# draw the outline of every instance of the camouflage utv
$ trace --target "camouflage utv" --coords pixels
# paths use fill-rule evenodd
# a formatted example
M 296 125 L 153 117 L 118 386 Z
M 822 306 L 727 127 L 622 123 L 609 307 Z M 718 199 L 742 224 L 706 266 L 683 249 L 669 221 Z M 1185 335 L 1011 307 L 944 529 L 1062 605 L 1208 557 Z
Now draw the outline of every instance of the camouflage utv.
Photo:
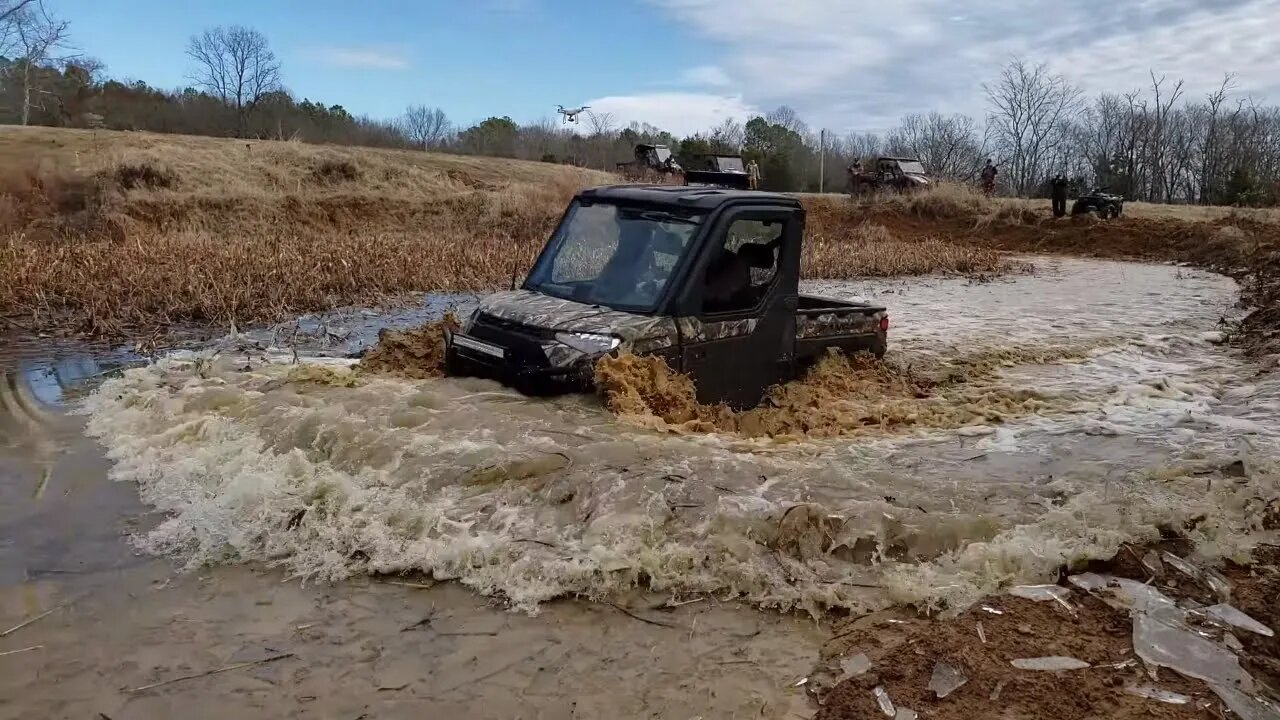
M 786 195 L 715 188 L 623 185 L 585 190 L 574 199 L 520 289 L 488 296 L 458 330 L 446 334 L 446 361 L 449 374 L 493 377 L 530 394 L 590 390 L 595 362 L 605 354 L 630 353 L 661 356 L 674 370 L 691 375 L 702 402 L 724 402 L 738 409 L 756 405 L 768 387 L 796 377 L 830 349 L 884 355 L 889 321 L 884 307 L 799 294 L 798 290 L 805 212 L 797 199 Z

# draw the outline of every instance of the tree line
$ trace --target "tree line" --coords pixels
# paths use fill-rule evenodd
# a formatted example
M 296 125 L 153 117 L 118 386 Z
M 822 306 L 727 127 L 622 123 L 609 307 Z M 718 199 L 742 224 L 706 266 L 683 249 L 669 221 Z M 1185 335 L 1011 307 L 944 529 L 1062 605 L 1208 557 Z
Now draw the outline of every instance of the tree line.
M 536 160 L 612 170 L 640 143 L 668 145 L 685 167 L 712 152 L 739 153 L 760 163 L 765 189 L 796 191 L 840 190 L 845 186 L 845 168 L 854 160 L 890 156 L 918 158 L 934 177 L 974 183 L 987 158 L 999 164 L 1002 194 L 1044 196 L 1051 176 L 1063 174 L 1079 189 L 1104 186 L 1129 198 L 1156 202 L 1269 205 L 1280 203 L 1280 108 L 1237 94 L 1232 76 L 1205 97 L 1189 97 L 1182 82 L 1151 75 L 1149 87 L 1087 97 L 1079 87 L 1047 66 L 1014 59 L 984 88 L 986 116 L 932 113 L 907 114 L 888 133 L 854 133 L 838 136 L 813 130 L 793 109 L 784 106 L 744 122 L 732 119 L 684 138 L 643 122 L 621 126 L 612 114 L 588 111 L 572 126 L 547 118 L 524 125 L 505 115 L 458 127 L 441 108 L 416 103 L 394 120 L 353 115 L 340 105 L 297 98 L 284 87 L 281 65 L 262 32 L 239 26 L 210 28 L 190 38 L 186 50 L 191 85 L 171 91 L 108 77 L 103 64 L 74 50 L 68 21 L 58 19 L 41 0 L 0 0 L 0 123 L 99 128 L 407 148 Z

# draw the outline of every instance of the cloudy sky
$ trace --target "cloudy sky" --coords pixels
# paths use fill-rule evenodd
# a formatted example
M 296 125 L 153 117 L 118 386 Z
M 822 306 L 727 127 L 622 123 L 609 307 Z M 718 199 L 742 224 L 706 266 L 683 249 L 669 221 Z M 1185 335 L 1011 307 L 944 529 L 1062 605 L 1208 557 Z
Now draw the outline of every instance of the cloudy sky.
M 386 0 L 358 4 L 343 0 L 187 0 L 45 0 L 49 7 L 72 21 L 77 45 L 106 62 L 111 73 L 166 87 L 183 86 L 188 69 L 182 50 L 188 36 L 209 25 L 241 23 L 266 33 L 283 62 L 286 83 L 296 94 L 343 105 L 354 112 L 390 118 L 411 102 L 442 106 L 456 123 L 470 123 L 489 115 L 509 115 L 522 123 L 554 115 L 555 106 L 587 104 L 622 121 L 645 121 L 683 134 L 710 127 L 726 117 L 742 118 L 786 103 L 813 125 L 838 132 L 887 129 L 904 113 L 926 111 L 984 113 L 983 85 L 1012 57 L 1047 63 L 1089 91 L 1135 89 L 1149 84 L 1149 71 L 1186 81 L 1187 94 L 1197 97 L 1219 85 L 1225 72 L 1235 74 L 1237 92 L 1280 102 L 1280 0 L 990 0 L 970 4 L 945 0 L 567 0 Z

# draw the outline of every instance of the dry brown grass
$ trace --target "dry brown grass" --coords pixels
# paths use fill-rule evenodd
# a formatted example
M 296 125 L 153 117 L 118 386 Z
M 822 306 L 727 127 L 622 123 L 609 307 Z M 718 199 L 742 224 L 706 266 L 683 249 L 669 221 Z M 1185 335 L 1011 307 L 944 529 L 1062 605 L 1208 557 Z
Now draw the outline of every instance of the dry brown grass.
M 612 176 L 556 165 L 419 153 L 253 142 L 128 133 L 24 129 L 0 134 L 0 313 L 12 325 L 34 329 L 69 325 L 88 332 L 112 333 L 178 324 L 251 324 L 348 304 L 376 304 L 414 290 L 454 291 L 493 289 L 510 283 L 513 274 L 527 267 L 571 196 L 581 188 L 610 180 Z M 19 149 L 36 147 L 43 154 L 22 156 Z
M 0 129 L 0 323 L 28 329 L 70 328 L 97 333 L 122 333 L 181 325 L 247 325 L 345 305 L 385 303 L 412 291 L 480 291 L 504 287 L 528 267 L 571 196 L 583 187 L 619 181 L 612 175 L 541 163 L 414 152 L 165 135 L 37 128 Z M 1022 269 L 1001 252 L 1028 250 L 1188 259 L 1210 265 L 1218 255 L 1242 262 L 1242 248 L 1256 246 L 1264 213 L 1224 215 L 1213 223 L 1131 217 L 1108 223 L 1054 222 L 1045 208 L 1019 201 L 988 199 L 968 188 L 944 185 L 926 194 L 851 201 L 843 196 L 804 196 L 810 224 L 803 266 L 804 277 L 838 278 L 946 273 L 987 275 Z
M 973 275 L 994 275 L 1031 270 L 1030 264 L 1012 260 L 1002 253 L 986 248 L 959 244 L 935 237 L 900 238 L 883 225 L 866 222 L 849 228 L 846 223 L 825 223 L 812 231 L 807 238 L 802 263 L 802 276 L 808 278 L 845 279 L 860 277 L 884 277 L 922 275 L 937 273 Z

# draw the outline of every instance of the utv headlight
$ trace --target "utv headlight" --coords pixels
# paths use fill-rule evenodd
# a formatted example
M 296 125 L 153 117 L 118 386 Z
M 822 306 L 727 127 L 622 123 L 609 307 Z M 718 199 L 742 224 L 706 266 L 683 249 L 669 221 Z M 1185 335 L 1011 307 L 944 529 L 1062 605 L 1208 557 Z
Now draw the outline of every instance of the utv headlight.
M 617 348 L 622 343 L 619 338 L 609 335 L 575 332 L 557 333 L 555 337 L 557 341 L 567 346 L 589 355 L 595 355 L 609 352 Z

